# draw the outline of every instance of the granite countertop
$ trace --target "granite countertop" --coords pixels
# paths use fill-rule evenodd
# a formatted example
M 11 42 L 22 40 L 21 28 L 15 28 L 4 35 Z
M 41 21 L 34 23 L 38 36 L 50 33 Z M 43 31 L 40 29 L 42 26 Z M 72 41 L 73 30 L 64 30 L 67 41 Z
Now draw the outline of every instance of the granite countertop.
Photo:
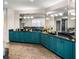
M 70 39 L 67 37 L 57 35 L 53 35 L 54 36 L 56 36 L 56 37 L 65 39 L 69 41 L 75 42 L 75 39 Z M 52 35 L 52 34 L 50 34 L 46 32 L 41 32 L 48 35 Z

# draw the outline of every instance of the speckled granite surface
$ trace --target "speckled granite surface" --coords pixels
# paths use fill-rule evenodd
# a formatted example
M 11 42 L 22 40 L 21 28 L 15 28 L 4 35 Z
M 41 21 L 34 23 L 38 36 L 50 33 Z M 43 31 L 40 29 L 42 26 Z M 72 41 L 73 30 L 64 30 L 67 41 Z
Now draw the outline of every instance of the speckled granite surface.
M 42 45 L 31 44 L 17 43 L 10 43 L 9 46 L 9 59 L 62 59 L 47 49 L 41 46 Z

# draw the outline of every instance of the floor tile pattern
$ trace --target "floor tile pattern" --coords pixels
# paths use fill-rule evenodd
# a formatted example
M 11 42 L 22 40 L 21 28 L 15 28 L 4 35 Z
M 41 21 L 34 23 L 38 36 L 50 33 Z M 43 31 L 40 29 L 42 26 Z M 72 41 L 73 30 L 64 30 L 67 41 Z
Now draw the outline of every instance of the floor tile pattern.
M 19 43 L 10 43 L 9 46 L 9 59 L 62 59 L 59 57 L 58 56 L 47 49 L 40 45 L 33 44 L 29 44 Z

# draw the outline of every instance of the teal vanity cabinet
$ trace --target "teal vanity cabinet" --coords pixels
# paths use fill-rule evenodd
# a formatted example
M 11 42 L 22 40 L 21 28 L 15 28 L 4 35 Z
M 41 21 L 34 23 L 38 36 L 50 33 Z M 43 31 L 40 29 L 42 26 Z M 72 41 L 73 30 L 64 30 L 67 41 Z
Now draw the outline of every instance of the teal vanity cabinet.
M 58 55 L 62 57 L 64 59 L 75 59 L 75 42 L 68 40 L 65 38 L 60 37 L 48 34 L 46 34 L 39 32 L 22 32 L 14 31 L 10 31 L 9 34 L 9 38 L 10 42 L 18 42 L 31 43 L 39 43 L 43 45 L 43 46 L 47 48 L 53 52 L 54 52 Z
M 13 31 L 10 31 L 9 34 L 9 39 L 10 41 L 14 41 L 15 37 L 14 39 L 15 36 Z
M 46 46 L 49 50 L 51 45 L 51 40 L 49 35 L 47 34 L 46 33 L 45 42 L 45 48 Z
M 51 50 L 57 54 L 58 55 L 65 59 L 75 59 L 75 42 L 73 42 L 64 38 L 63 38 L 52 36 L 51 38 L 51 42 L 50 40 L 51 45 L 49 46 L 51 46 L 50 50 Z
M 54 52 L 58 55 L 62 57 L 64 59 L 75 59 L 75 42 L 73 42 L 64 38 L 59 37 L 47 34 L 41 34 L 41 44 L 53 52 Z
M 9 38 L 10 42 L 18 42 L 19 40 L 17 36 L 18 36 L 17 32 L 10 31 L 9 34 Z
M 41 33 L 41 42 L 40 43 L 44 46 L 46 47 L 46 43 L 47 45 L 46 40 L 47 39 L 46 36 L 48 35 Z
M 50 42 L 48 34 L 45 34 L 41 33 L 41 44 L 45 47 L 49 49 L 50 47 Z
M 18 35 L 16 35 L 17 37 L 18 42 L 25 42 L 25 33 L 21 31 L 22 32 L 17 32 Z
M 32 32 L 32 42 L 36 43 L 40 43 L 41 39 L 40 36 L 40 32 Z
M 50 36 L 50 50 L 56 53 L 57 49 L 57 41 L 56 37 L 52 36 L 54 37 Z
M 72 59 L 76 59 L 76 58 L 75 55 L 76 57 L 76 53 L 75 50 L 76 52 L 76 47 L 75 42 L 72 42 Z
M 58 55 L 65 59 L 75 59 L 75 42 L 73 42 L 64 38 L 63 38 L 52 36 L 51 39 L 51 49 L 49 50 L 51 50 L 57 54 Z
M 65 40 L 64 43 L 64 58 L 67 59 L 75 59 L 75 42 Z
M 40 32 L 29 32 L 17 31 L 9 31 L 9 38 L 10 42 L 18 42 L 31 43 L 40 43 Z
M 49 41 L 50 45 L 49 49 L 55 53 L 60 56 L 63 56 L 64 50 L 63 52 L 64 47 L 63 43 L 64 45 L 64 41 L 62 39 L 55 36 L 49 35 L 49 39 L 48 39 L 50 42 Z
M 17 31 L 15 32 L 13 32 L 15 37 L 14 36 L 14 40 L 13 38 L 14 42 L 19 42 L 20 38 L 19 36 L 20 34 L 19 35 Z
M 23 32 L 23 36 L 24 42 L 29 43 L 40 43 L 40 32 Z
M 56 42 L 55 37 L 54 39 L 51 35 L 47 34 L 41 34 L 41 44 L 50 50 L 56 51 L 56 44 L 57 40 Z
M 23 34 L 24 42 L 29 43 L 40 43 L 40 32 L 24 32 Z
M 9 34 L 9 38 L 10 42 L 21 42 L 22 40 L 22 33 L 21 33 L 17 31 L 10 31 Z
M 56 53 L 60 56 L 64 58 L 64 40 L 62 38 L 58 38 L 58 36 L 56 40 L 57 40 L 57 49 Z
M 30 32 L 23 32 L 22 38 L 23 37 L 25 43 L 32 43 L 32 33 Z
M 23 35 L 23 33 L 22 32 L 14 31 L 13 30 L 14 35 L 13 40 L 15 42 L 24 42 Z

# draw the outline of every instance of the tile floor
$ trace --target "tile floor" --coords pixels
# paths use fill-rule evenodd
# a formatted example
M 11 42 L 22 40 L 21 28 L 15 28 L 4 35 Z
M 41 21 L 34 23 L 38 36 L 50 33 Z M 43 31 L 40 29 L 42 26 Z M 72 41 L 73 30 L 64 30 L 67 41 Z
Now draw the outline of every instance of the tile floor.
M 9 59 L 62 59 L 47 49 L 40 45 L 31 44 L 17 43 L 9 43 Z

